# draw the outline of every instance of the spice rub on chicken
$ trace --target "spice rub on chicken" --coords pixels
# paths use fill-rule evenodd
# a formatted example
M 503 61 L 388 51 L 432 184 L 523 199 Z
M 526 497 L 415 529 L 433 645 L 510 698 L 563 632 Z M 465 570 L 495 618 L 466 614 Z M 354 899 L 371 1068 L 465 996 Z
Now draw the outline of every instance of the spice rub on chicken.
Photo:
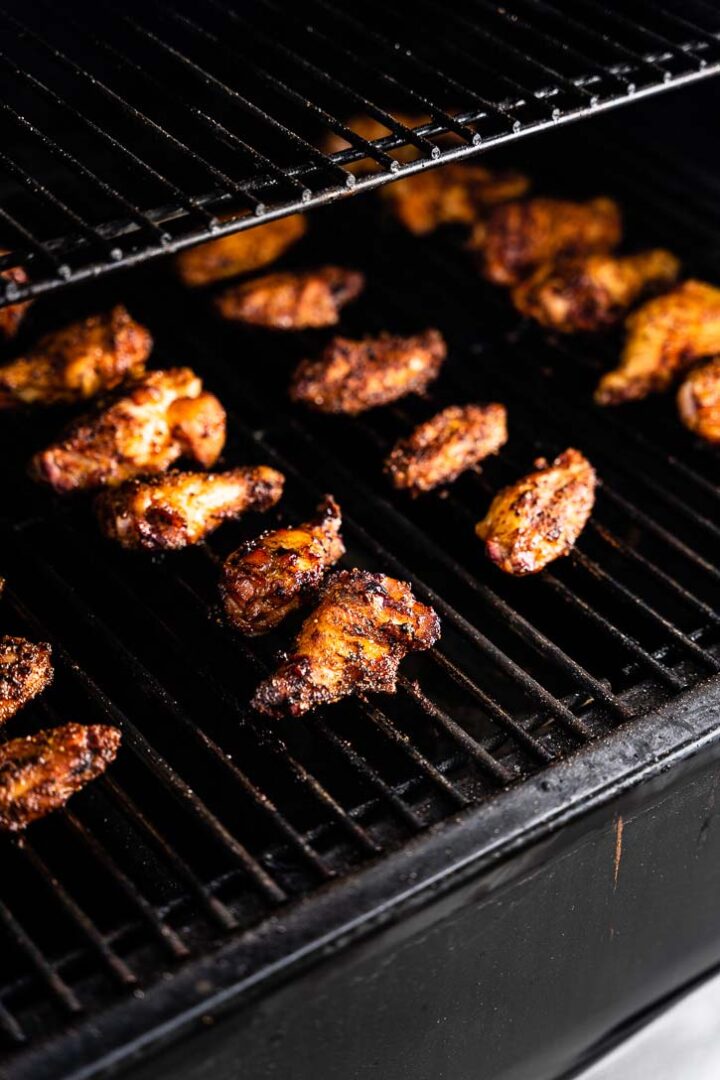
M 695 368 L 682 383 L 678 392 L 677 401 L 680 418 L 688 429 L 710 443 L 720 443 L 720 357 L 715 358 Z
M 0 726 L 9 719 L 28 702 L 42 692 L 51 682 L 53 674 L 50 645 L 43 643 L 33 643 L 24 638 L 5 635 L 0 637 Z
M 569 553 L 589 518 L 595 499 L 596 475 L 594 469 L 583 455 L 575 449 L 567 449 L 550 464 L 542 459 L 535 462 L 537 470 L 500 491 L 493 501 L 485 518 L 476 527 L 476 534 L 484 541 L 487 555 L 505 573 L 521 576 L 538 572 L 554 560 Z
M 291 399 L 322 412 L 356 415 L 368 409 L 389 403 L 411 393 L 422 393 L 438 375 L 447 353 L 445 341 L 439 331 L 432 329 L 414 336 L 405 337 L 388 334 L 356 340 L 339 337 L 333 338 L 318 359 L 301 361 L 293 376 L 290 392 Z
M 514 288 L 511 296 L 519 313 L 533 318 L 546 328 L 563 333 L 588 332 L 602 329 L 619 321 L 637 300 L 674 282 L 679 272 L 679 261 L 668 251 L 656 249 L 629 256 L 614 256 L 610 254 L 596 254 L 564 259 L 543 265 L 529 278 Z
M 688 280 L 669 292 L 646 303 L 629 317 L 626 323 L 627 335 L 619 366 L 602 377 L 595 392 L 595 402 L 601 405 L 613 405 L 644 398 L 650 394 L 668 389 L 680 375 L 696 361 L 720 350 L 720 289 L 696 280 Z
M 29 300 L 11 304 L 0 309 L 0 340 L 8 341 L 15 337 L 26 314 L 33 301 Z M 13 287 L 27 284 L 29 279 L 25 269 L 20 266 L 12 266 L 0 271 L 0 282 L 8 283 L 3 287 Z M 0 257 L 10 253 L 6 249 L 0 249 Z
M 417 601 L 407 583 L 380 574 L 354 569 L 334 572 L 326 583 L 318 606 L 303 624 L 291 653 L 275 672 L 258 687 L 252 702 L 256 710 L 271 716 L 299 716 L 318 706 L 335 702 L 348 695 L 372 692 L 395 693 L 398 667 L 408 652 L 429 649 L 440 637 L 440 622 L 433 609 Z
M 440 168 L 426 170 L 383 187 L 379 193 L 400 223 L 414 235 L 425 235 L 446 224 L 461 224 L 470 225 L 486 214 L 489 208 L 503 202 L 523 196 L 529 188 L 528 178 L 514 171 L 493 171 L 478 165 L 451 163 Z
M 223 566 L 220 588 L 224 608 L 229 621 L 244 634 L 253 636 L 271 631 L 290 613 L 315 595 L 328 569 L 338 561 L 345 551 L 340 531 L 342 522 L 340 509 L 332 497 L 328 496 L 318 509 L 317 517 L 300 525 L 265 532 L 255 539 L 245 543 L 228 557 Z
M 126 379 L 142 375 L 152 347 L 152 339 L 148 330 L 134 320 L 124 306 L 118 304 L 111 311 L 89 317 L 47 334 L 24 356 L 16 358 L 0 368 L 0 408 L 22 405 L 52 405 L 76 403 L 117 387 Z
M 227 520 L 238 518 L 247 511 L 265 511 L 277 503 L 282 494 L 284 479 L 282 474 L 267 466 L 237 467 L 217 474 L 175 471 L 145 480 L 131 480 L 117 488 L 109 489 L 99 494 L 95 506 L 100 526 L 105 535 L 129 549 L 160 550 L 178 549 L 197 543 Z
M 0 745 L 0 829 L 20 831 L 36 820 L 62 807 L 72 795 L 103 773 L 116 756 L 121 740 L 121 732 L 112 726 L 70 724 L 23 738 L 17 738 Z
M 59 441 L 34 456 L 31 462 L 31 475 L 62 493 L 105 486 L 116 486 L 136 476 L 161 473 L 182 456 L 196 461 L 206 468 L 213 465 L 221 453 L 225 439 L 225 412 L 217 398 L 203 390 L 201 379 L 186 367 L 149 373 L 128 388 L 111 404 L 77 420 Z
M 331 326 L 338 323 L 340 310 L 362 292 L 366 281 L 362 273 L 335 266 L 325 266 L 314 270 L 270 274 L 226 289 L 216 298 L 216 308 L 225 319 L 242 322 L 251 325 L 283 330 L 295 330 Z
M 203 286 L 230 277 L 258 269 L 276 260 L 305 234 L 307 227 L 304 215 L 292 215 L 211 240 L 181 252 L 176 258 L 177 271 L 184 284 L 191 287 Z
M 492 403 L 483 405 L 450 406 L 418 426 L 409 437 L 399 441 L 386 459 L 385 470 L 396 488 L 408 490 L 415 495 L 452 481 L 490 455 L 496 453 L 507 442 L 507 415 L 503 404 Z

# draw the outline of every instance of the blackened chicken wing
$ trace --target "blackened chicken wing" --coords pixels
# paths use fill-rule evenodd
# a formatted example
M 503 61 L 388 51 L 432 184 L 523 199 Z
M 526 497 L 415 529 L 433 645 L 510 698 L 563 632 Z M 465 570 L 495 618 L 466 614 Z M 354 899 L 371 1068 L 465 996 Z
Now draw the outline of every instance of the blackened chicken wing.
M 42 692 L 51 682 L 53 674 L 50 645 L 44 643 L 34 644 L 23 637 L 0 636 L 0 726 L 9 719 L 28 702 Z
M 252 325 L 284 330 L 296 330 L 337 325 L 341 308 L 357 297 L 364 287 L 364 277 L 361 273 L 335 266 L 327 266 L 314 270 L 271 274 L 228 288 L 216 300 L 217 309 L 224 318 Z
M 176 259 L 178 274 L 185 285 L 192 287 L 204 286 L 216 281 L 258 269 L 276 260 L 305 234 L 307 227 L 305 219 L 302 215 L 292 215 L 209 241 L 181 252 Z

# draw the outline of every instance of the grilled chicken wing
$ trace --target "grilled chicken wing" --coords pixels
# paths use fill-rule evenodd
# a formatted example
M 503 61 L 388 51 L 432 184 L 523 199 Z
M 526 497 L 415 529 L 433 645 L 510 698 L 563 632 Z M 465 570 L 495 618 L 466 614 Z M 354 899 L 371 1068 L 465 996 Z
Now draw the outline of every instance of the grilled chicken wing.
M 243 633 L 252 636 L 268 632 L 275 627 L 290 613 L 315 594 L 327 570 L 336 563 L 345 551 L 340 532 L 342 520 L 339 506 L 329 495 L 320 507 L 316 518 L 299 526 L 269 531 L 246 543 L 228 557 L 223 568 L 220 589 L 225 611 L 230 622 Z
M 116 387 L 129 377 L 141 377 L 152 346 L 152 339 L 147 329 L 133 320 L 124 306 L 118 305 L 109 312 L 90 317 L 44 336 L 26 356 L 20 357 L 0 368 L 0 408 L 26 404 L 50 405 L 75 403 Z
M 543 326 L 562 333 L 598 330 L 616 323 L 638 299 L 675 281 L 679 270 L 679 260 L 662 248 L 629 256 L 619 257 L 607 254 L 581 256 L 543 265 L 531 277 L 514 288 L 512 295 L 514 304 L 521 314 L 534 318 Z
M 36 820 L 63 806 L 68 799 L 88 783 L 103 773 L 116 756 L 121 740 L 120 730 L 111 726 L 70 724 L 26 737 L 12 740 L 0 746 L 0 829 L 20 831 Z
M 714 443 L 720 442 L 720 358 L 717 357 L 691 371 L 680 387 L 677 400 L 680 417 L 683 423 L 693 432 L 709 442 Z
M 45 689 L 52 679 L 53 671 L 51 660 L 51 647 L 46 643 L 35 644 L 21 637 L 0 636 L 0 726 L 10 718 L 21 708 Z
M 720 289 L 699 281 L 687 280 L 670 292 L 648 302 L 630 316 L 625 324 L 628 332 L 619 367 L 602 377 L 595 393 L 596 403 L 603 405 L 613 405 L 643 398 L 652 393 L 668 389 L 679 375 L 695 361 L 720 350 Z
M 265 511 L 278 502 L 282 494 L 284 479 L 283 474 L 264 466 L 239 468 L 215 474 L 176 471 L 146 480 L 130 480 L 119 487 L 101 492 L 96 501 L 96 510 L 102 531 L 127 549 L 164 550 L 177 549 L 197 543 L 227 520 L 239 517 L 248 510 Z
M 415 495 L 453 481 L 465 471 L 500 449 L 507 440 L 506 410 L 502 405 L 493 403 L 485 405 L 450 406 L 417 427 L 409 437 L 398 442 L 387 459 L 385 469 L 397 489 L 409 489 Z
M 369 337 L 359 341 L 338 337 L 331 340 L 319 359 L 302 361 L 293 376 L 290 392 L 291 398 L 321 412 L 355 415 L 373 407 L 389 403 L 411 393 L 422 393 L 438 375 L 447 351 L 443 336 L 436 330 L 428 330 L 418 336 L 405 337 L 383 334 L 376 338 Z
M 213 395 L 203 391 L 201 379 L 187 368 L 151 372 L 135 383 L 109 406 L 72 424 L 60 441 L 34 456 L 31 463 L 31 473 L 35 479 L 49 484 L 58 492 L 88 489 L 106 485 L 116 486 L 139 475 L 161 473 L 182 456 L 193 458 L 206 468 L 215 463 L 223 447 L 225 438 L 225 413 L 220 403 Z
M 395 692 L 398 666 L 408 651 L 429 649 L 440 636 L 439 620 L 433 609 L 417 601 L 407 583 L 380 574 L 355 569 L 333 573 L 324 587 L 319 605 L 303 624 L 292 652 L 275 673 L 258 686 L 252 704 L 257 710 L 272 716 L 299 716 L 318 706 L 336 701 L 350 694 L 373 691 L 391 693 Z
M 538 471 L 531 473 L 499 492 L 493 501 L 485 518 L 476 527 L 476 534 L 484 541 L 488 557 L 501 569 L 507 573 L 520 576 L 538 572 L 555 559 L 568 554 L 588 520 L 594 503 L 596 480 L 594 469 L 583 455 L 574 449 L 567 449 L 549 465 L 542 458 L 535 463 Z
M 6 341 L 10 340 L 16 335 L 28 309 L 33 301 L 29 300 L 8 305 L 0 309 L 0 338 Z M 26 271 L 20 266 L 15 266 L 0 271 L 0 277 L 11 286 L 26 284 L 29 280 Z M 7 249 L 0 249 L 0 257 L 8 254 Z
M 491 207 L 511 199 L 517 199 L 527 192 L 529 185 L 527 177 L 512 171 L 492 171 L 482 166 L 451 163 L 441 168 L 428 170 L 384 186 L 379 193 L 400 222 L 414 235 L 425 235 L 446 224 L 472 224 Z
M 499 285 L 515 285 L 540 265 L 555 260 L 558 256 L 609 252 L 619 243 L 621 236 L 621 219 L 619 209 L 614 201 L 600 197 L 585 203 L 580 203 L 544 198 L 536 198 L 495 207 L 486 222 L 479 222 L 473 231 L 469 247 L 482 251 L 485 277 Z
M 213 282 L 258 269 L 274 261 L 303 236 L 308 228 L 303 215 L 292 215 L 206 242 L 182 252 L 177 256 L 176 264 L 179 275 L 184 284 L 191 287 L 207 285 Z
M 334 266 L 327 266 L 316 270 L 272 274 L 239 284 L 222 292 L 216 301 L 217 308 L 224 318 L 258 326 L 287 330 L 323 327 L 338 324 L 340 308 L 358 296 L 364 287 L 365 279 L 361 273 Z

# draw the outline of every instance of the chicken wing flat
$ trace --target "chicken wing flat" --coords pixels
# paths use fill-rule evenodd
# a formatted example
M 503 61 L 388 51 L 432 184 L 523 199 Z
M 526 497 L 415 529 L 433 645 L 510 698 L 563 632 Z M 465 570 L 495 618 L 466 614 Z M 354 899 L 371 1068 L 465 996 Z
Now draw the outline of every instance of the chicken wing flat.
M 45 689 L 52 680 L 53 672 L 50 646 L 45 643 L 35 644 L 21 637 L 6 636 L 0 636 L 0 726 L 10 718 L 21 708 Z
M 134 320 L 124 306 L 118 304 L 109 312 L 87 318 L 44 336 L 26 356 L 17 358 L 0 368 L 0 406 L 69 404 L 79 402 L 116 387 L 126 379 L 140 377 L 152 348 L 152 339 L 148 330 Z
M 457 479 L 464 471 L 473 467 L 489 455 L 497 453 L 507 440 L 507 418 L 504 406 L 492 403 L 483 405 L 450 406 L 417 427 L 408 438 L 399 441 L 389 455 L 385 468 L 394 486 L 399 489 L 406 489 L 416 495 Z
M 179 549 L 199 542 L 227 520 L 237 518 L 249 510 L 264 511 L 275 505 L 282 495 L 284 480 L 283 474 L 264 466 L 239 468 L 214 474 L 176 471 L 146 480 L 131 480 L 117 488 L 109 489 L 101 493 L 96 500 L 96 510 L 101 529 L 106 535 L 128 549 L 161 550 Z
M 258 269 L 274 261 L 303 236 L 308 228 L 303 215 L 292 215 L 209 241 L 181 252 L 176 259 L 177 271 L 184 284 L 191 287 L 199 287 L 230 277 Z
M 72 795 L 103 773 L 116 756 L 121 740 L 121 732 L 112 726 L 70 724 L 26 737 L 12 740 L 0 746 L 0 828 L 10 831 L 20 831 L 36 820 L 62 807 Z
M 583 203 L 544 198 L 506 203 L 494 209 L 486 222 L 479 222 L 473 231 L 469 247 L 482 251 L 485 276 L 492 282 L 502 285 L 515 285 L 541 265 L 553 261 L 560 256 L 609 252 L 620 242 L 622 229 L 620 212 L 616 203 L 608 198 L 599 198 Z
M 319 605 L 302 626 L 292 652 L 275 673 L 258 686 L 252 704 L 257 710 L 271 716 L 299 716 L 318 706 L 334 702 L 348 695 L 373 691 L 395 693 L 398 665 L 409 651 L 429 649 L 440 637 L 440 622 L 434 610 L 416 600 L 409 585 L 384 575 L 354 569 L 333 573 L 324 587 Z
M 32 300 L 29 300 L 7 305 L 0 309 L 0 339 L 8 341 L 15 337 L 28 309 L 32 305 Z M 26 271 L 20 266 L 15 266 L 0 271 L 0 279 L 12 285 L 26 285 L 29 279 Z M 0 257 L 8 254 L 7 249 L 0 249 Z
M 320 507 L 316 518 L 300 525 L 266 532 L 243 545 L 228 557 L 223 567 L 220 590 L 225 611 L 230 622 L 243 633 L 250 636 L 266 633 L 276 627 L 287 615 L 316 594 L 327 570 L 339 560 L 345 551 L 340 532 L 342 522 L 340 508 L 329 495 Z
M 141 475 L 161 473 L 183 455 L 194 460 L 207 468 L 214 464 L 223 448 L 225 437 L 225 413 L 221 404 L 213 395 L 203 391 L 201 379 L 187 368 L 151 372 L 132 385 L 110 405 L 76 421 L 58 443 L 35 455 L 31 463 L 31 474 L 36 479 L 49 484 L 58 492 L 90 489 L 104 485 L 115 486 Z
M 291 383 L 290 396 L 293 401 L 301 402 L 318 411 L 356 415 L 368 409 L 394 401 L 410 393 L 422 393 L 438 375 L 447 352 L 445 341 L 439 331 L 430 329 L 416 336 L 403 337 L 386 334 L 354 341 L 339 336 L 332 339 L 318 360 L 303 360 L 296 370 Z
M 500 491 L 493 501 L 485 518 L 476 527 L 476 534 L 484 541 L 487 555 L 500 569 L 509 574 L 521 576 L 538 572 L 554 560 L 569 553 L 589 518 L 595 499 L 596 475 L 588 460 L 577 450 L 567 449 L 549 465 L 542 458 L 535 463 L 537 470 Z
M 680 417 L 685 426 L 708 442 L 720 443 L 720 358 L 717 357 L 691 371 L 680 387 L 677 400 Z
M 366 282 L 361 273 L 334 266 L 326 266 L 316 270 L 270 274 L 229 288 L 220 294 L 216 301 L 217 309 L 224 318 L 252 325 L 285 330 L 296 330 L 337 325 L 341 308 L 360 294 Z
M 669 252 L 659 249 L 619 258 L 610 254 L 585 255 L 543 265 L 529 278 L 513 289 L 513 302 L 520 313 L 533 318 L 543 326 L 561 333 L 589 332 L 599 330 L 617 323 L 637 300 L 674 282 L 679 272 L 679 261 Z
M 626 323 L 627 335 L 619 367 L 602 377 L 595 392 L 595 402 L 601 405 L 613 405 L 643 398 L 650 394 L 668 389 L 679 375 L 697 360 L 720 350 L 720 289 L 696 280 L 687 280 L 670 292 L 647 302 L 629 317 Z

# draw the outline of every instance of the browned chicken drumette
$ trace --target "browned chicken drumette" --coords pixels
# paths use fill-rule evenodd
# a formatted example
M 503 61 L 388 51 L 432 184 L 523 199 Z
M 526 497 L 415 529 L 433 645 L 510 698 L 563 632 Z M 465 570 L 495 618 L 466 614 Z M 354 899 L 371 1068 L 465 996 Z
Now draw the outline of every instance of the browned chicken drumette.
M 0 726 L 4 723 L 29 701 L 42 692 L 51 682 L 53 674 L 50 645 L 43 643 L 33 643 L 21 637 L 6 636 L 0 636 Z
M 127 378 L 137 378 L 143 374 L 146 360 L 152 350 L 152 339 L 148 330 L 134 320 L 124 306 L 118 304 L 109 312 L 87 318 L 45 335 L 26 356 L 17 358 L 0 368 L 0 408 L 26 404 L 52 405 L 76 403 L 116 387 Z
M 690 430 L 712 444 L 720 442 L 720 358 L 716 357 L 691 371 L 680 387 L 677 398 L 679 414 L 682 421 Z
M 299 716 L 318 706 L 334 702 L 353 693 L 378 692 L 395 693 L 398 665 L 409 651 L 429 649 L 440 637 L 440 622 L 434 610 L 416 600 L 409 585 L 384 575 L 355 569 L 333 573 L 324 587 L 318 607 L 305 621 L 297 637 L 293 651 L 273 675 L 260 684 L 251 703 L 257 710 L 271 716 Z
M 317 360 L 305 360 L 296 368 L 290 390 L 291 399 L 322 412 L 356 415 L 368 409 L 394 401 L 410 393 L 422 393 L 438 375 L 447 352 L 445 341 L 437 330 L 428 330 L 419 335 L 407 337 L 383 334 L 376 338 L 368 337 L 362 340 L 352 340 L 341 337 L 333 338 Z
M 31 473 L 35 479 L 49 484 L 58 492 L 89 489 L 105 485 L 116 486 L 139 475 L 161 473 L 182 456 L 194 459 L 207 468 L 214 464 L 222 450 L 225 439 L 225 412 L 217 398 L 203 390 L 201 379 L 186 367 L 162 371 L 153 371 L 132 385 L 110 405 L 73 423 L 60 441 L 34 456 L 31 462 Z
M 340 510 L 332 497 L 328 496 L 320 507 L 316 518 L 300 525 L 266 532 L 244 544 L 228 557 L 223 567 L 220 590 L 225 611 L 230 622 L 244 634 L 253 636 L 267 632 L 274 628 L 291 612 L 315 595 L 327 570 L 336 563 L 345 551 L 340 532 L 342 522 Z
M 479 222 L 473 231 L 469 246 L 482 252 L 485 276 L 492 282 L 502 285 L 515 285 L 542 264 L 553 261 L 560 256 L 608 252 L 618 244 L 621 238 L 621 216 L 617 204 L 609 198 L 599 198 L 583 203 L 544 198 L 535 198 L 505 204 L 494 208 L 486 222 Z
M 7 341 L 15 337 L 28 309 L 34 301 L 29 300 L 11 304 L 0 309 L 0 338 Z M 0 271 L 0 279 L 12 285 L 26 285 L 29 279 L 26 272 L 22 266 L 14 266 Z M 7 249 L 0 249 L 0 257 L 8 254 Z
M 111 726 L 70 723 L 61 727 L 10 741 L 0 746 L 0 830 L 20 831 L 36 820 L 62 807 L 72 795 L 103 773 L 116 756 L 121 740 L 121 731 Z
M 542 458 L 535 463 L 538 471 L 531 473 L 502 490 L 494 498 L 486 516 L 476 527 L 476 534 L 484 541 L 487 555 L 504 572 L 520 576 L 538 572 L 554 560 L 569 553 L 589 518 L 595 499 L 596 473 L 583 454 L 574 449 L 567 449 L 549 465 Z
M 292 215 L 209 241 L 181 252 L 176 258 L 177 271 L 184 284 L 191 287 L 197 287 L 240 274 L 258 269 L 274 261 L 305 234 L 307 227 L 304 215 Z
M 386 462 L 385 469 L 397 489 L 407 489 L 414 495 L 431 490 L 441 484 L 449 483 L 490 455 L 497 453 L 507 440 L 507 417 L 505 408 L 500 403 L 481 405 L 450 406 L 417 427 L 408 438 L 401 439 L 391 452 Z
M 668 251 L 657 249 L 629 256 L 602 254 L 581 256 L 543 265 L 529 278 L 514 288 L 512 294 L 513 302 L 520 313 L 533 318 L 545 327 L 563 333 L 600 330 L 617 322 L 638 299 L 675 281 L 679 271 L 679 261 Z
M 224 318 L 253 325 L 285 330 L 296 330 L 337 325 L 341 308 L 360 294 L 366 282 L 362 273 L 335 266 L 326 266 L 315 270 L 271 274 L 225 289 L 216 300 L 217 309 Z
M 174 471 L 146 480 L 130 480 L 119 487 L 101 492 L 96 501 L 96 510 L 101 528 L 105 535 L 129 549 L 162 550 L 178 549 L 197 543 L 227 520 L 237 518 L 249 510 L 264 511 L 275 505 L 282 495 L 284 478 L 282 474 L 266 466 L 237 468 L 216 474 Z
M 697 360 L 720 350 L 720 289 L 696 280 L 687 280 L 670 292 L 647 302 L 629 317 L 626 323 L 627 335 L 619 367 L 601 377 L 594 400 L 600 405 L 613 405 L 643 398 L 650 394 L 668 389 L 679 375 Z

